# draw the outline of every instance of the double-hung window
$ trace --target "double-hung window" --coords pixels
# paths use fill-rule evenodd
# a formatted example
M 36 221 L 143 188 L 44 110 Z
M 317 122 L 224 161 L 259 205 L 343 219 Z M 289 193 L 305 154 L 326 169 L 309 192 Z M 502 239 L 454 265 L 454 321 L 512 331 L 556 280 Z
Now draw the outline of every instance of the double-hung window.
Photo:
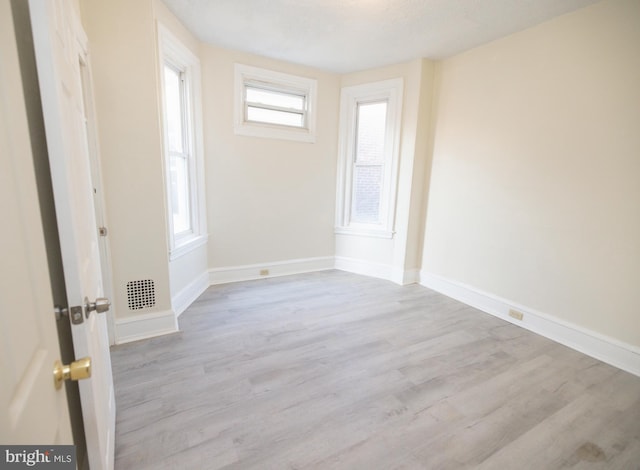
M 191 172 L 189 128 L 185 75 L 184 71 L 169 62 L 164 63 L 164 87 L 166 110 L 166 122 L 169 187 L 172 225 L 174 238 L 178 239 L 193 232 L 193 222 L 190 188 Z
M 315 109 L 317 84 L 316 80 L 248 66 L 236 63 L 235 70 L 235 133 L 241 135 L 313 142 L 315 138 Z
M 343 88 L 341 98 L 340 137 L 336 232 L 341 233 L 391 238 L 393 234 L 393 227 L 399 147 L 399 137 L 401 118 L 402 91 L 403 85 L 401 79 L 397 79 L 363 85 Z
M 162 100 L 167 197 L 170 256 L 173 259 L 206 242 L 204 212 L 202 153 L 200 114 L 197 104 L 199 97 L 199 61 L 193 54 L 165 29 L 159 26 Z

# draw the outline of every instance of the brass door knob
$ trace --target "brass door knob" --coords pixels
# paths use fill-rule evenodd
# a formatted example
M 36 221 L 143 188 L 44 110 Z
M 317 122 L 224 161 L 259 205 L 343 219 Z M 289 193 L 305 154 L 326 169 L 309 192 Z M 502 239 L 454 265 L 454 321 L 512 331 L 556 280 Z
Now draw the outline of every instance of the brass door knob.
M 59 360 L 55 361 L 53 370 L 54 382 L 56 389 L 60 389 L 64 380 L 79 380 L 89 378 L 91 377 L 91 357 L 86 357 L 75 361 L 68 365 L 63 365 Z

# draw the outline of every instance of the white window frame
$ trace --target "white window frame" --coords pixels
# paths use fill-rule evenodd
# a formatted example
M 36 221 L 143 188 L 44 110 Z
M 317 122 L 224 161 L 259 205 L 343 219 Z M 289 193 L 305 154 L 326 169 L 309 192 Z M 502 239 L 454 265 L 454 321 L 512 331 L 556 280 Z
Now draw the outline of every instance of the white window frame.
M 167 224 L 169 243 L 169 259 L 174 260 L 207 243 L 207 232 L 205 198 L 201 95 L 201 75 L 199 59 L 164 26 L 158 22 L 158 37 L 161 115 L 163 127 L 163 150 L 165 173 Z M 184 82 L 184 99 L 185 103 L 184 116 L 184 138 L 188 160 L 191 231 L 179 234 L 174 234 L 172 207 L 170 158 L 168 140 L 166 113 L 164 74 L 165 63 L 181 72 Z
M 403 79 L 394 79 L 342 88 L 341 93 L 339 146 L 336 207 L 336 222 L 335 233 L 382 238 L 392 238 L 394 234 L 394 226 L 400 144 L 400 136 L 402 115 Z M 357 105 L 380 101 L 387 101 L 387 114 L 385 134 L 385 152 L 379 223 L 359 223 L 351 221 L 351 215 L 356 143 Z
M 235 81 L 234 92 L 234 130 L 237 135 L 298 141 L 315 143 L 316 128 L 317 80 L 283 73 L 236 63 L 234 69 Z M 247 104 L 246 99 L 246 90 L 247 84 L 288 94 L 305 96 L 306 107 L 305 112 L 305 127 L 300 127 L 256 122 L 247 120 L 246 115 Z

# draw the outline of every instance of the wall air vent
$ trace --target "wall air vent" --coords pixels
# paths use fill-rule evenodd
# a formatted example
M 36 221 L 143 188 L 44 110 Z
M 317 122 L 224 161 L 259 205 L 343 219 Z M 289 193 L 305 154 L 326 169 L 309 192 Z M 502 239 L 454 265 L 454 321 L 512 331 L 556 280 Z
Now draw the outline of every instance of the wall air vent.
M 139 280 L 135 281 L 129 281 L 127 284 L 127 291 L 128 305 L 130 310 L 137 310 L 155 306 L 155 289 L 153 280 Z

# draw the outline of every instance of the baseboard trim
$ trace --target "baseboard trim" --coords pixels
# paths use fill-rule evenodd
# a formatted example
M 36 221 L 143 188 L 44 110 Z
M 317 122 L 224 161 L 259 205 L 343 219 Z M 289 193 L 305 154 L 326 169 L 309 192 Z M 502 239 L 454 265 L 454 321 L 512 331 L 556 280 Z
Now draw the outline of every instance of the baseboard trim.
M 194 280 L 178 292 L 172 299 L 172 306 L 177 318 L 209 287 L 209 274 L 205 271 Z
M 372 262 L 365 260 L 339 256 L 335 256 L 335 269 L 382 279 L 390 281 L 400 285 L 406 285 L 418 282 L 419 276 L 419 270 L 415 269 L 405 270 L 385 264 Z
M 116 344 L 122 344 L 163 335 L 178 332 L 178 327 L 177 318 L 173 311 L 167 311 L 155 312 L 115 320 L 116 339 Z
M 394 276 L 393 269 L 390 265 L 372 262 L 364 260 L 339 256 L 335 256 L 335 269 L 362 275 L 393 281 Z
M 275 277 L 287 275 L 328 270 L 334 268 L 334 256 L 328 256 L 326 257 L 321 257 L 298 259 L 294 259 L 282 261 L 227 267 L 209 269 L 208 273 L 210 285 Z M 259 273 L 263 270 L 268 270 L 270 274 L 262 275 Z
M 545 337 L 640 377 L 640 348 L 631 345 L 535 310 L 464 284 L 424 271 L 420 271 L 420 284 L 473 307 Z M 517 320 L 509 316 L 509 309 L 514 309 L 524 314 L 523 320 Z

